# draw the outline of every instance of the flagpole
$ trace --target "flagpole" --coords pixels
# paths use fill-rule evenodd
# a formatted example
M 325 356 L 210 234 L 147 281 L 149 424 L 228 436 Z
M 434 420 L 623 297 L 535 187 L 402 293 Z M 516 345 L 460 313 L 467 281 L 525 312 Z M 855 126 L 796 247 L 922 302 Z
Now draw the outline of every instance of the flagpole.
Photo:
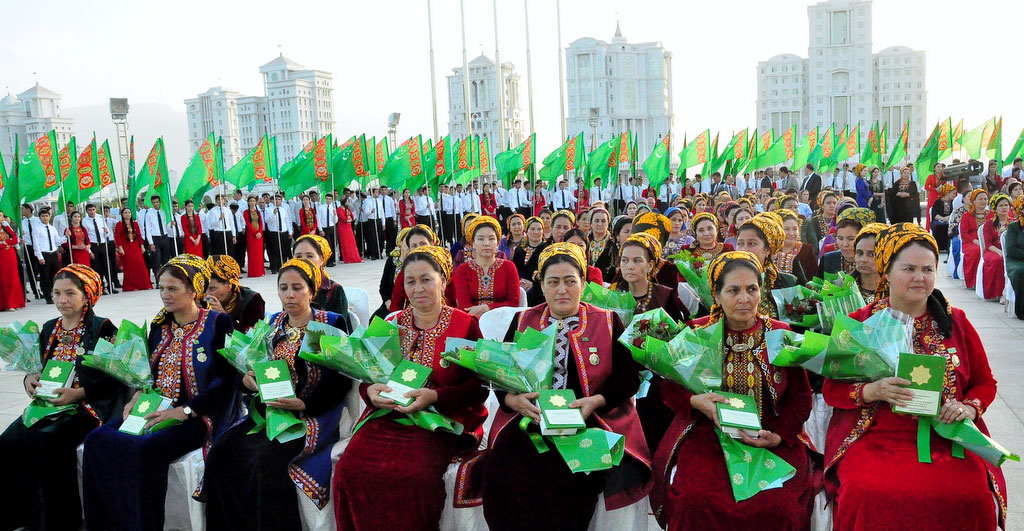
M 505 123 L 504 102 L 504 92 L 503 71 L 502 64 L 500 60 L 498 32 L 497 0 L 493 0 L 493 9 L 495 32 L 495 58 L 497 75 L 497 88 L 495 92 L 497 97 L 498 113 L 498 122 L 499 146 L 504 144 L 504 127 Z
M 527 79 L 528 85 L 528 98 L 530 110 L 529 112 L 530 126 L 530 132 L 531 136 L 535 132 L 534 125 L 533 85 L 532 80 L 532 65 L 530 47 L 529 28 L 528 5 L 528 0 L 524 0 L 524 9 L 526 36 Z
M 460 0 L 460 12 L 461 24 L 462 46 L 463 69 L 462 73 L 464 90 L 464 99 L 466 122 L 467 131 L 466 138 L 471 138 L 473 129 L 472 124 L 470 101 L 470 91 L 468 63 L 466 48 L 464 5 L 464 0 Z
M 560 13 L 560 0 L 556 0 L 556 21 L 558 45 L 559 86 L 560 114 L 561 138 L 567 137 L 567 131 L 565 111 L 565 97 L 563 56 L 561 46 L 562 41 L 561 36 Z M 532 112 L 532 101 L 531 103 L 531 114 Z
M 436 89 L 435 74 L 435 70 L 434 53 L 432 31 L 432 13 L 430 0 L 427 0 L 428 29 L 429 47 L 430 77 L 431 75 L 431 97 L 433 113 L 433 130 L 435 141 L 439 136 Z
M 66 209 L 66 199 L 63 180 L 59 175 L 59 167 L 58 169 L 58 174 L 60 189 L 61 204 L 64 209 L 64 214 L 66 219 L 67 225 L 66 231 L 68 231 L 67 248 L 68 246 L 69 255 L 68 259 L 70 264 L 75 264 L 72 249 L 72 245 L 70 237 L 70 214 Z M 51 217 L 51 223 L 53 221 Z

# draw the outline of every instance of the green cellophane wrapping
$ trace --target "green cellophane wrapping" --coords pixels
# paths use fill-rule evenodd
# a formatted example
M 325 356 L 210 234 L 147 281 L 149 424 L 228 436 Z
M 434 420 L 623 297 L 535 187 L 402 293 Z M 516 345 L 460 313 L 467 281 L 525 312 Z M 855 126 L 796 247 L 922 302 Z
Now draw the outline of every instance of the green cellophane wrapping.
M 599 284 L 590 281 L 585 287 L 581 296 L 581 301 L 605 309 L 610 310 L 618 314 L 624 324 L 628 324 L 631 320 L 636 306 L 636 301 L 633 295 L 628 291 L 618 291 L 609 289 Z
M 581 472 L 588 474 L 595 471 L 607 470 L 620 464 L 624 453 L 624 446 L 625 438 L 619 434 L 597 428 L 588 428 L 573 435 L 549 437 L 567 465 L 573 473 Z
M 234 368 L 244 375 L 253 370 L 254 363 L 270 360 L 269 354 L 270 350 L 269 343 L 275 332 L 274 328 L 265 320 L 259 320 L 247 334 L 237 330 L 226 338 L 224 347 L 217 352 L 228 360 Z
M 82 365 L 101 371 L 124 383 L 128 387 L 152 391 L 153 377 L 151 372 L 147 339 L 145 331 L 145 323 L 141 326 L 124 319 L 119 327 L 113 343 L 100 338 L 96 343 L 93 352 L 82 357 Z
M 771 290 L 772 296 L 775 301 L 779 314 L 779 320 L 795 326 L 799 326 L 808 329 L 817 327 L 820 323 L 820 319 L 817 311 L 799 316 L 792 314 L 788 311 L 787 306 L 791 304 L 796 304 L 803 300 L 810 299 L 820 301 L 824 298 L 820 294 L 804 286 L 797 285 L 791 287 Z
M 700 298 L 702 304 L 707 308 L 711 308 L 714 303 L 707 271 L 707 263 L 700 268 L 695 270 L 690 262 L 677 262 L 675 265 L 688 284 L 694 289 Z
M 686 328 L 670 341 L 664 342 L 651 337 L 647 339 L 643 354 L 634 353 L 634 359 L 655 373 L 682 386 L 694 394 L 700 394 L 718 391 L 721 387 L 723 372 L 723 343 L 724 325 L 721 320 L 711 326 L 700 329 Z M 795 475 L 795 469 L 769 450 L 748 446 L 716 429 L 720 441 L 734 497 L 737 502 L 747 499 L 766 489 L 778 487 Z
M 473 372 L 481 379 L 502 390 L 513 393 L 535 392 L 550 387 L 552 378 L 555 340 L 557 333 L 557 325 L 552 325 L 541 331 L 529 327 L 524 332 L 517 332 L 512 343 L 483 339 L 478 340 L 473 349 L 462 348 L 442 354 L 446 361 L 459 365 Z
M 823 301 L 819 308 L 819 317 L 821 329 L 826 332 L 831 331 L 838 316 L 846 316 L 866 305 L 855 279 L 851 276 L 844 273 L 838 273 L 835 281 L 824 282 L 821 292 Z
M 34 374 L 42 372 L 42 365 L 40 356 L 39 333 L 39 327 L 34 321 L 27 321 L 24 323 L 16 322 L 0 328 L 0 359 L 6 363 L 3 371 L 20 371 L 29 374 Z
M 969 450 L 995 466 L 1000 466 L 1007 460 L 1020 462 L 1019 456 L 996 441 L 982 433 L 970 418 L 951 423 L 943 423 L 936 417 L 920 417 L 918 422 L 929 422 L 932 429 L 942 437 L 953 442 L 953 456 L 958 457 L 963 457 L 963 448 Z
M 659 307 L 634 316 L 633 320 L 628 324 L 618 339 L 620 343 L 627 347 L 635 356 L 643 352 L 645 342 L 648 338 L 659 339 L 666 341 L 678 335 L 683 329 L 664 309 Z

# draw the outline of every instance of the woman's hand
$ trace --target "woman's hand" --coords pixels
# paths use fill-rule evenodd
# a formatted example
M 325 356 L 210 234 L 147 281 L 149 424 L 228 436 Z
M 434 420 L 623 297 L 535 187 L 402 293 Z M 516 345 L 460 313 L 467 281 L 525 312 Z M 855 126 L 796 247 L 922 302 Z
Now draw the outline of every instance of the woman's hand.
M 253 371 L 249 371 L 242 377 L 242 383 L 245 388 L 252 392 L 257 392 L 257 384 L 255 380 Z
M 540 394 L 532 391 L 532 393 L 526 393 L 514 394 L 510 393 L 506 395 L 504 401 L 506 406 L 523 416 L 532 418 L 539 422 L 540 418 L 540 410 L 533 402 Z
M 871 403 L 880 401 L 884 401 L 896 406 L 905 406 L 909 401 L 913 399 L 913 393 L 904 386 L 911 385 L 910 381 L 902 378 L 894 377 L 888 377 L 877 381 L 865 384 L 862 390 L 862 398 L 865 403 Z
M 266 405 L 270 407 L 274 407 L 280 409 L 294 411 L 304 411 L 306 407 L 303 401 L 298 398 L 278 398 L 280 399 L 268 401 Z
M 161 411 L 157 411 L 149 414 L 144 417 L 148 422 L 145 424 L 145 429 L 149 429 L 156 425 L 168 420 L 178 420 L 183 422 L 187 420 L 188 416 L 184 412 L 181 406 Z
M 380 396 L 380 392 L 389 392 L 393 390 L 385 384 L 372 384 L 367 389 L 367 396 L 373 406 L 382 409 L 396 409 L 397 405 L 393 400 L 381 397 Z
M 525 279 L 520 279 L 520 284 L 521 288 L 527 291 L 529 291 L 532 289 L 533 283 L 532 281 Z
M 479 317 L 491 309 L 485 304 L 479 304 L 481 305 L 472 306 L 466 311 L 471 315 Z
M 85 393 L 84 389 L 78 388 L 59 388 L 54 391 L 59 396 L 56 398 L 47 399 L 51 404 L 57 406 L 61 406 L 76 403 L 85 398 Z
M 723 396 L 716 393 L 703 393 L 705 394 L 695 395 L 690 398 L 691 407 L 702 413 L 720 428 L 720 424 L 718 419 L 716 403 L 726 403 L 729 401 Z
M 117 249 L 118 254 L 119 254 L 123 255 L 125 252 L 123 246 L 118 246 Z
M 123 410 L 123 419 L 127 419 L 132 409 L 142 393 L 142 390 L 137 390 L 134 394 L 132 398 L 127 402 Z
M 24 380 L 24 384 L 25 390 L 30 399 L 34 399 L 37 389 L 40 385 L 40 373 L 35 373 L 37 374 L 27 375 Z
M 257 232 L 255 235 L 256 239 L 262 239 L 262 234 L 261 232 Z
M 210 309 L 213 310 L 223 312 L 225 311 L 220 301 L 216 297 L 212 296 L 207 296 L 206 299 L 208 303 Z
M 399 412 L 407 414 L 419 411 L 431 405 L 437 401 L 438 396 L 435 390 L 427 388 L 420 388 L 407 392 L 404 396 L 408 398 L 414 398 L 413 403 L 408 406 L 396 406 L 394 409 Z
M 944 423 L 958 422 L 967 419 L 975 420 L 977 415 L 977 411 L 974 407 L 966 405 L 956 400 L 950 400 L 945 403 L 940 410 L 939 420 Z
M 743 431 L 740 432 L 741 436 L 741 442 L 750 446 L 761 448 L 773 448 L 778 446 L 781 442 L 781 436 L 773 432 L 765 430 L 759 430 L 758 434 L 758 438 L 751 437 Z
M 596 409 L 606 406 L 606 401 L 602 394 L 597 394 L 589 397 L 579 398 L 570 403 L 567 407 L 574 408 L 580 408 L 584 420 L 587 420 Z

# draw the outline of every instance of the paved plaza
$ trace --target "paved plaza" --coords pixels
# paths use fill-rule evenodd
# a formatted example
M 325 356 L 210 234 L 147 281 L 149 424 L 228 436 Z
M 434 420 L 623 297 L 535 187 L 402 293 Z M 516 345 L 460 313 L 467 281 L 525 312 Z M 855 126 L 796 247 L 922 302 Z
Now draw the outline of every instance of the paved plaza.
M 999 383 L 997 397 L 984 417 L 994 438 L 1019 453 L 1024 453 L 1024 372 L 1024 322 L 1016 319 L 1011 309 L 1005 313 L 1005 306 L 980 300 L 974 292 L 964 289 L 961 282 L 950 279 L 940 272 L 937 284 L 953 305 L 964 310 L 983 341 L 995 376 Z M 121 319 L 130 319 L 138 323 L 151 318 L 161 306 L 157 290 L 123 293 L 101 297 L 96 312 L 119 323 Z M 327 269 L 331 278 L 345 286 L 365 289 L 369 294 L 371 312 L 380 305 L 378 288 L 383 261 L 369 261 L 358 264 L 344 264 Z M 0 425 L 6 426 L 20 415 L 28 401 L 21 384 L 23 374 L 0 372 Z M 1007 529 L 1024 530 L 1024 464 L 1008 462 L 1002 466 L 1008 483 L 1010 510 Z M 26 309 L 0 313 L 0 325 L 31 319 L 40 324 L 57 315 L 56 309 L 39 301 L 31 301 Z M 276 277 L 269 275 L 256 279 L 243 279 L 242 283 L 262 293 L 267 303 L 267 310 L 273 312 L 282 309 L 275 288 Z M 884 481 L 884 471 L 880 471 L 879 481 Z M 0 274 L 14 274 L 6 271 Z

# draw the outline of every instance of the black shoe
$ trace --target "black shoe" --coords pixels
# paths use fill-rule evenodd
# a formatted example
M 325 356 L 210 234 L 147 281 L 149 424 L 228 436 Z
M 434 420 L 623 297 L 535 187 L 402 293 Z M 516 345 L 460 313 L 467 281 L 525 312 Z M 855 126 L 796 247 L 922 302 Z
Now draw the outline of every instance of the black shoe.
M 52 299 L 45 299 L 46 304 L 49 305 L 53 305 L 54 303 Z
M 113 289 L 108 292 L 108 294 L 117 294 L 120 292 L 116 289 Z

